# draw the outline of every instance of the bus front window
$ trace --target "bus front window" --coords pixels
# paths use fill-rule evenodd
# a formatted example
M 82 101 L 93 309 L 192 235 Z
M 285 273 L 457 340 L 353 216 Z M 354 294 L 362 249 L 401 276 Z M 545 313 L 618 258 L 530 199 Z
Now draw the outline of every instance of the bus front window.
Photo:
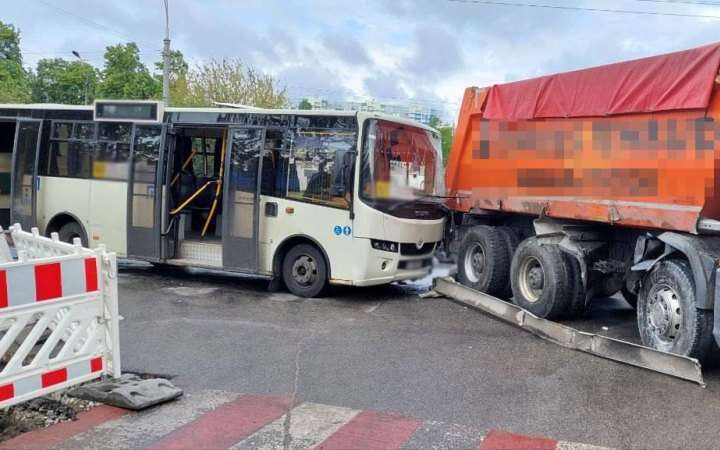
M 436 133 L 428 130 L 383 120 L 369 120 L 364 138 L 360 179 L 360 196 L 368 204 L 387 213 L 401 217 L 412 218 L 434 219 L 442 217 L 442 212 L 437 206 L 436 194 L 442 194 L 438 188 L 442 174 L 440 163 L 440 140 Z

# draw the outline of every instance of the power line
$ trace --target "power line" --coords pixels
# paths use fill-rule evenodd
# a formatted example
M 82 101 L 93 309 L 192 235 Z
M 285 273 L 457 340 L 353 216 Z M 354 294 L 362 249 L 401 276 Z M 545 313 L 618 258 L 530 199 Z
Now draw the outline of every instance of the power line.
M 657 16 L 665 16 L 710 19 L 720 20 L 720 16 L 699 14 L 664 12 L 633 10 L 602 8 L 580 7 L 561 5 L 553 5 L 530 3 L 524 3 L 493 0 L 446 0 L 449 2 L 456 3 L 498 6 L 537 8 L 560 10 L 606 13 L 627 14 Z
M 36 0 L 40 3 L 46 6 L 54 9 L 66 15 L 74 18 L 84 23 L 89 26 L 105 31 L 110 32 L 128 41 L 141 43 L 142 45 L 153 46 L 157 44 L 151 44 L 145 43 L 132 39 L 123 32 L 112 28 L 88 18 L 67 10 L 45 0 Z

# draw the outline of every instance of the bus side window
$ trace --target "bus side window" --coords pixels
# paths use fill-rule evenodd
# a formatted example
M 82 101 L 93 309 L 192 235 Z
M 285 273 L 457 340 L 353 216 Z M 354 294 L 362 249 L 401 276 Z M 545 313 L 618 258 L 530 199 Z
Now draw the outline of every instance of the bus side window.
M 127 181 L 129 172 L 130 142 L 132 131 L 132 124 L 126 123 L 99 123 L 98 140 L 92 162 L 92 179 L 103 179 Z
M 290 159 L 289 148 L 289 132 L 285 129 L 267 129 L 263 153 L 261 186 L 261 194 L 278 197 L 285 197 L 287 192 L 289 159 Z
M 354 160 L 357 132 L 350 129 L 297 129 L 293 140 L 292 159 L 299 179 L 296 186 L 288 186 L 288 197 L 300 200 L 326 204 L 337 207 L 348 208 L 350 203 L 350 191 L 352 176 L 352 164 Z

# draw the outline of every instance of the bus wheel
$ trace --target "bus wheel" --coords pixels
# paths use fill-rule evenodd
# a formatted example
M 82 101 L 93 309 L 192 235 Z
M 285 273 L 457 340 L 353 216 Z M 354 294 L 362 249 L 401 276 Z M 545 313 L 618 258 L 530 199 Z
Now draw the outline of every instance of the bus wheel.
M 78 223 L 74 221 L 70 221 L 61 226 L 58 232 L 59 239 L 64 242 L 73 243 L 74 238 L 79 238 L 83 246 L 87 247 L 88 244 L 86 239 L 82 227 Z
M 317 248 L 308 244 L 300 244 L 293 247 L 288 251 L 283 260 L 282 273 L 284 282 L 290 291 L 297 296 L 306 297 L 315 297 L 321 294 L 327 284 L 327 267 L 323 256 Z
M 511 256 L 508 242 L 504 233 L 496 227 L 482 225 L 471 228 L 464 237 L 458 252 L 458 280 L 464 285 L 493 296 L 502 296 L 505 292 L 508 280 Z
M 642 343 L 658 350 L 689 356 L 702 361 L 707 359 L 714 345 L 712 332 L 713 324 L 713 312 L 697 308 L 692 270 L 684 260 L 669 259 L 660 262 L 645 278 L 638 298 L 637 309 L 638 326 Z
M 542 318 L 553 319 L 565 316 L 569 311 L 572 298 L 577 294 L 575 288 L 575 278 L 571 271 L 572 267 L 570 261 L 556 245 L 540 245 L 535 237 L 531 237 L 522 242 L 513 257 L 511 271 L 511 281 L 513 293 L 513 302 L 523 308 Z

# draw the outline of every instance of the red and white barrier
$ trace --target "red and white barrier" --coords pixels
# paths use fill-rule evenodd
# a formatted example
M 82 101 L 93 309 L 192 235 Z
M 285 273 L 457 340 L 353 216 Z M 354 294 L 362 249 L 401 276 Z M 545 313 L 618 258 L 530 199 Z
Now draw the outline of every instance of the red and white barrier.
M 7 262 L 0 262 L 0 408 L 9 406 L 105 375 L 120 377 L 117 289 L 117 271 L 115 255 L 102 247 L 92 250 L 81 247 L 79 243 L 69 244 L 60 242 L 55 234 L 51 239 L 40 236 L 34 228 L 31 233 L 24 232 L 17 224 L 8 232 L 18 257 L 14 259 L 6 240 L 0 235 L 0 255 Z

